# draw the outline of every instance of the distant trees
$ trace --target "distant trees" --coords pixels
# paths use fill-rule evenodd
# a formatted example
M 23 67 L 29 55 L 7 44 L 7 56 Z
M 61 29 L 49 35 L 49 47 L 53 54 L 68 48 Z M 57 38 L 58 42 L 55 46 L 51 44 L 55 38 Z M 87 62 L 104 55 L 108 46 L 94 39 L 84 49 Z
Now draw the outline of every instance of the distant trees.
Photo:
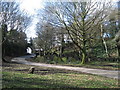
M 5 57 L 6 55 L 11 56 L 17 56 L 22 55 L 26 53 L 27 44 L 27 40 L 26 37 L 27 39 L 25 32 L 24 32 L 27 26 L 29 25 L 30 17 L 28 17 L 25 15 L 26 14 L 22 12 L 22 14 L 19 8 L 19 4 L 15 2 L 8 2 L 0 1 L 0 23 L 1 21 L 0 25 L 0 29 L 2 32 L 2 56 Z
M 108 18 L 106 19 L 103 26 L 104 34 L 104 38 L 105 38 L 109 39 L 105 41 L 108 42 L 107 48 L 108 46 L 108 51 L 112 50 L 110 49 L 114 49 L 118 51 L 119 51 L 119 47 L 118 49 L 119 45 L 118 47 L 119 43 L 118 44 L 119 41 L 118 36 L 119 36 L 119 32 L 120 28 L 118 27 L 120 27 L 119 20 L 120 22 L 119 17 L 120 19 L 119 14 L 119 8 L 117 7 L 113 7 L 115 8 L 111 8 L 111 10 L 109 12 Z M 111 40 L 115 41 L 113 40 L 118 40 L 117 42 L 111 42 L 113 41 Z M 116 3 L 116 5 L 118 4 L 120 3 Z M 109 51 L 108 53 L 110 53 Z M 119 55 L 119 52 L 118 53 Z
M 25 33 L 21 31 L 19 32 L 16 30 L 10 30 L 12 31 L 8 31 L 7 35 L 7 39 L 5 45 L 3 42 L 3 51 L 5 48 L 6 53 L 5 51 L 5 55 L 10 56 L 17 56 L 26 54 L 27 42 L 26 38 L 26 34 Z
M 37 43 L 41 50 L 42 48 L 44 52 L 44 54 L 49 51 L 50 53 L 51 51 L 51 49 L 53 45 L 53 40 L 54 36 L 55 32 L 54 34 L 54 28 L 49 24 L 47 23 L 41 26 L 38 24 L 39 26 L 37 28 L 38 42 Z
M 117 29 L 118 32 L 116 34 L 114 39 L 116 42 L 118 53 L 119 58 L 120 56 L 120 0 L 117 4 L 118 6 L 117 18 L 118 24 L 117 22 L 118 26 L 117 24 L 118 31 Z
M 114 39 L 116 42 L 117 47 L 118 51 L 118 55 L 120 58 L 120 30 L 119 30 Z
M 17 56 L 25 54 L 27 46 L 27 43 L 26 36 L 25 32 L 21 31 L 20 32 L 15 29 L 8 31 L 8 28 L 6 24 L 2 25 L 0 30 L 2 30 L 2 53 L 3 57 L 7 55 L 8 56 L 16 56 L 17 54 Z

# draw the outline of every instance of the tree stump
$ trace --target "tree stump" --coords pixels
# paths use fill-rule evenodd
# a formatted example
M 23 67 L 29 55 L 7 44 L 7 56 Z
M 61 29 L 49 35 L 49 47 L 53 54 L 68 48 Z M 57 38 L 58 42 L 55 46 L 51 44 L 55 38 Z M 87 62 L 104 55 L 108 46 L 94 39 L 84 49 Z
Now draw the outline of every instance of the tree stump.
M 35 70 L 35 68 L 33 67 L 31 67 L 28 72 L 29 74 L 33 74 Z

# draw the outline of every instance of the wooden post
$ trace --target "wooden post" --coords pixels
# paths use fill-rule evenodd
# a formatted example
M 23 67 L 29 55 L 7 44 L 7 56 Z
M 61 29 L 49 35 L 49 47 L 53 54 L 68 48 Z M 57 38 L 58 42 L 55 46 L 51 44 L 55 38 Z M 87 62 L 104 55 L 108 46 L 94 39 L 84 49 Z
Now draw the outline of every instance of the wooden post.
M 35 70 L 35 68 L 33 67 L 31 67 L 28 72 L 29 74 L 33 74 Z

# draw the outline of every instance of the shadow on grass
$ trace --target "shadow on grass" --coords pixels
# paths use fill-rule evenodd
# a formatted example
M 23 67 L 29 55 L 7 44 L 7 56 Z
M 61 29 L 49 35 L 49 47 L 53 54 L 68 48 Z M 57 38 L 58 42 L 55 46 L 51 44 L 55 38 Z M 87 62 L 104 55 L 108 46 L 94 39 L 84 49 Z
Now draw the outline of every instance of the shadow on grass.
M 3 85 L 3 89 L 8 88 L 43 88 L 47 89 L 52 88 L 63 88 L 76 89 L 80 87 L 78 87 L 72 86 L 68 84 L 65 83 L 64 80 L 59 80 L 61 81 L 52 79 L 50 80 L 51 79 L 37 78 L 33 78 L 35 77 L 31 78 L 31 77 L 27 78 L 17 77 L 13 76 L 11 80 L 11 78 L 6 78 L 2 80 L 4 80 Z
M 64 70 L 56 69 L 50 68 L 52 69 L 39 69 L 35 70 L 35 74 L 44 75 L 53 74 L 62 73 L 60 74 L 65 73 L 79 73 L 81 72 L 70 71 L 66 70 L 68 71 Z
M 18 67 L 19 64 L 10 62 L 11 63 L 8 63 L 2 62 L 2 67 Z
M 68 90 L 68 89 L 72 89 L 79 90 L 79 88 L 104 88 L 102 87 L 106 88 L 113 87 L 117 87 L 119 86 L 115 85 L 115 84 L 114 80 L 113 82 L 109 82 L 108 79 L 102 78 L 103 77 L 90 76 L 92 75 L 82 76 L 84 75 L 80 76 L 75 74 L 63 74 L 47 75 L 42 75 L 28 74 L 18 73 L 4 72 L 3 75 L 3 88 L 14 88 L 12 89 L 19 88 L 39 88 L 50 89 L 54 88 L 58 90 L 58 89 L 62 89 L 66 88 Z M 97 79 L 99 80 L 96 80 Z M 106 80 L 103 80 L 104 79 Z M 102 80 L 104 81 L 101 81 Z

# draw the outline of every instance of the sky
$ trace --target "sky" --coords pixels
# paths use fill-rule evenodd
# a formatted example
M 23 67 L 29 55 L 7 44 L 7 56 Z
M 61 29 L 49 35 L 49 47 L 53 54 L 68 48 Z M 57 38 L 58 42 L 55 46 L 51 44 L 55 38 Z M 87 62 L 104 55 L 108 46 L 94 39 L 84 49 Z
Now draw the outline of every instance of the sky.
M 21 0 L 20 8 L 21 10 L 25 10 L 28 14 L 32 16 L 32 20 L 31 23 L 26 30 L 27 38 L 29 39 L 31 36 L 32 38 L 36 37 L 36 34 L 35 27 L 38 21 L 37 14 L 37 10 L 40 9 L 44 8 L 44 4 L 43 4 L 42 0 L 23 0 L 22 2 Z
M 44 8 L 44 2 L 42 1 L 53 1 L 51 0 L 22 0 L 20 6 L 21 10 L 25 10 L 29 15 L 32 15 L 32 21 L 29 27 L 30 28 L 27 28 L 26 32 L 28 39 L 31 37 L 33 38 L 37 36 L 36 35 L 35 27 L 38 21 L 38 18 L 36 17 L 37 13 L 37 10 L 40 9 Z M 115 2 L 119 0 L 111 0 Z M 55 0 L 55 1 L 56 1 L 57 0 Z M 98 1 L 99 0 L 97 0 L 97 1 Z

